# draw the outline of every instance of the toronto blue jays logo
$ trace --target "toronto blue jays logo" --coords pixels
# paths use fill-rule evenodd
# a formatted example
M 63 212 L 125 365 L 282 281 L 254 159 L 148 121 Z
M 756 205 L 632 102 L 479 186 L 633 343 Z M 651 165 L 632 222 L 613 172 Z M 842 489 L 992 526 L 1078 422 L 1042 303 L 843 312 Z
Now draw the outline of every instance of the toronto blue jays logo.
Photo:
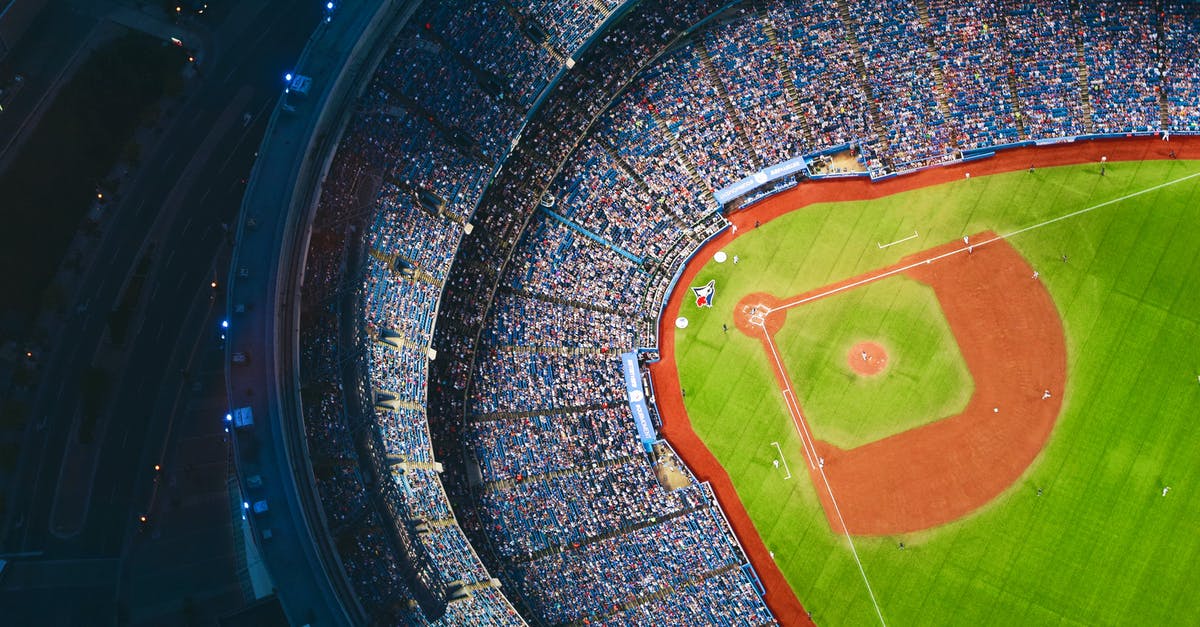
M 704 286 L 690 288 L 693 292 L 696 298 L 696 307 L 712 307 L 713 301 L 715 294 L 715 280 L 711 280 Z

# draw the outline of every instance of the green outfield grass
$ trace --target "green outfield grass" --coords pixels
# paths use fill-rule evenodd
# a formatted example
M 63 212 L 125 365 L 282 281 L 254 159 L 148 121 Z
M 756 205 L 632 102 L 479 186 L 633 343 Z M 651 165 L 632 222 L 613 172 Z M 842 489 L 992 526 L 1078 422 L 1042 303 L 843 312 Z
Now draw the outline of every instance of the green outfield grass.
M 1068 344 L 1068 379 L 1063 412 L 1048 445 L 1023 479 L 979 512 L 949 525 L 901 537 L 854 539 L 884 616 L 891 625 L 1197 624 L 1200 620 L 1200 599 L 1191 588 L 1200 554 L 1200 380 L 1200 181 L 1200 177 L 1015 236 L 1011 243 L 1039 270 L 1063 317 Z M 803 468 L 802 450 L 758 341 L 732 330 L 732 307 L 746 294 L 763 291 L 782 296 L 799 293 L 897 261 L 902 256 L 985 229 L 1006 233 L 1198 172 L 1200 161 L 1112 163 L 1102 179 L 1093 166 L 1050 168 L 973 179 L 869 201 L 809 206 L 742 235 L 726 250 L 741 263 L 707 264 L 696 283 L 717 279 L 717 298 L 712 310 L 683 305 L 691 326 L 677 332 L 677 358 L 689 416 L 696 430 L 729 473 L 760 534 L 803 603 L 821 625 L 867 625 L 879 623 L 845 538 L 832 534 Z M 822 372 L 821 356 L 804 357 L 789 348 L 786 358 L 794 379 L 810 375 L 817 387 L 799 390 L 802 404 L 826 395 L 834 407 L 840 375 Z M 847 307 L 843 324 L 869 328 L 880 314 L 870 308 Z M 789 482 L 772 465 L 778 441 L 795 475 Z M 916 229 L 921 238 L 882 250 L 875 245 L 908 236 Z
M 815 437 L 845 448 L 856 447 L 961 412 L 974 390 L 973 382 L 932 288 L 906 277 L 897 276 L 789 309 L 786 322 L 775 340 Z M 887 369 L 874 376 L 855 375 L 847 361 L 848 353 L 857 342 L 870 340 L 883 345 L 888 352 Z

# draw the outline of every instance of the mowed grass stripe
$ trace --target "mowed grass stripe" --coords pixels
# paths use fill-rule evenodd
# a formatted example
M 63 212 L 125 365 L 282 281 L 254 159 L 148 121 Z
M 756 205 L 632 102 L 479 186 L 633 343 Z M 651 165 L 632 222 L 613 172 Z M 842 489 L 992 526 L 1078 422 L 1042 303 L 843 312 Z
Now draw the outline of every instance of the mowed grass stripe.
M 860 538 L 855 542 L 889 624 L 1176 624 L 1200 622 L 1200 603 L 1188 591 L 1200 553 L 1200 537 L 1192 521 L 1200 519 L 1200 355 L 1196 340 L 1200 316 L 1200 177 L 1016 236 L 1012 242 L 1039 271 L 1065 320 L 1069 365 L 1066 406 L 1046 450 L 1014 487 L 969 518 L 903 538 Z M 766 543 L 799 596 L 821 625 L 866 625 L 877 621 L 845 542 L 831 532 L 803 468 L 804 459 L 758 341 L 720 328 L 741 296 L 754 291 L 792 295 L 894 262 L 904 255 L 981 230 L 1012 231 L 1200 171 L 1198 161 L 1111 163 L 1105 178 L 1092 165 L 1042 169 L 974 179 L 871 201 L 811 206 L 744 234 L 726 250 L 741 257 L 739 266 L 708 264 L 700 278 L 718 280 L 718 301 L 714 310 L 683 309 L 693 324 L 677 335 L 680 371 L 692 423 L 728 471 Z M 773 465 L 773 441 L 779 441 L 795 476 L 788 482 Z M 916 228 L 919 239 L 881 250 L 875 245 L 909 235 Z M 1174 486 L 1167 498 L 1160 495 L 1163 484 Z

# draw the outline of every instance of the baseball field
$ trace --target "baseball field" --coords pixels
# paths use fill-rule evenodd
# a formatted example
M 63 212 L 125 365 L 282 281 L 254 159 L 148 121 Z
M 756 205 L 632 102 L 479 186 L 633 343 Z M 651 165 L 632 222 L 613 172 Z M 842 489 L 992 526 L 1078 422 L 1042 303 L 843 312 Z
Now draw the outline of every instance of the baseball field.
M 1084 163 L 993 173 L 967 166 L 891 188 L 854 183 L 825 203 L 786 193 L 735 218 L 739 230 L 715 241 L 694 260 L 663 320 L 664 365 L 654 374 L 667 435 L 701 477 L 710 478 L 768 589 L 768 600 L 786 624 L 806 623 L 794 600 L 820 625 L 1197 624 L 1200 620 L 1200 598 L 1191 588 L 1200 558 L 1200 196 L 1200 161 L 1161 159 L 1105 160 Z M 714 280 L 716 289 L 711 308 L 697 306 L 687 289 Z M 782 603 L 777 579 L 796 597 Z

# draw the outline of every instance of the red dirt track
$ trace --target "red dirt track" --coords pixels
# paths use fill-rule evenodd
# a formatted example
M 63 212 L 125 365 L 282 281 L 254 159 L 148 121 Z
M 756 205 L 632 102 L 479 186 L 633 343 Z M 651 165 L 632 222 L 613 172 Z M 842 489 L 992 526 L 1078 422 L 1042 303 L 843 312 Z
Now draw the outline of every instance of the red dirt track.
M 1121 162 L 1168 158 L 1168 151 L 1173 149 L 1182 160 L 1200 157 L 1200 137 L 1174 137 L 1169 143 L 1153 137 L 1087 141 L 1005 150 L 990 159 L 936 168 L 875 183 L 859 178 L 807 182 L 728 216 L 742 233 L 762 223 L 814 203 L 870 199 L 961 179 L 969 172 L 974 177 L 1023 169 L 1097 162 L 1106 155 L 1110 168 L 1121 168 Z M 659 319 L 659 346 L 661 361 L 651 366 L 657 403 L 664 422 L 662 432 L 699 479 L 710 482 L 735 532 L 766 589 L 766 603 L 783 625 L 813 625 L 804 609 L 758 535 L 725 470 L 691 428 L 683 403 L 675 360 L 675 338 L 673 322 L 679 314 L 690 285 L 711 255 L 731 243 L 736 235 L 727 229 L 703 246 L 682 273 Z M 890 438 L 851 451 L 841 452 L 829 449 L 826 466 L 833 485 L 877 482 L 878 476 L 866 476 L 851 463 L 854 453 L 887 442 Z M 1046 385 L 1032 380 L 1016 382 L 1022 390 L 1029 388 L 1036 398 L 1016 402 L 1020 404 L 1042 403 L 1037 385 Z M 956 444 L 941 453 L 967 462 L 970 452 Z M 1011 411 L 1002 406 L 995 420 L 1011 419 L 1017 406 Z M 965 359 L 979 359 L 972 348 L 962 346 Z M 974 315 L 968 298 L 961 315 Z M 852 531 L 856 531 L 854 519 L 853 513 L 846 517 Z M 976 249 L 975 255 L 987 254 L 991 245 Z M 840 506 L 845 488 L 835 487 Z M 1061 404 L 1061 394 L 1054 394 L 1053 407 Z M 976 397 L 984 400 L 977 381 Z M 985 413 L 992 411 L 983 400 Z M 970 487 L 958 489 L 965 495 Z M 937 281 L 938 277 L 918 277 Z

